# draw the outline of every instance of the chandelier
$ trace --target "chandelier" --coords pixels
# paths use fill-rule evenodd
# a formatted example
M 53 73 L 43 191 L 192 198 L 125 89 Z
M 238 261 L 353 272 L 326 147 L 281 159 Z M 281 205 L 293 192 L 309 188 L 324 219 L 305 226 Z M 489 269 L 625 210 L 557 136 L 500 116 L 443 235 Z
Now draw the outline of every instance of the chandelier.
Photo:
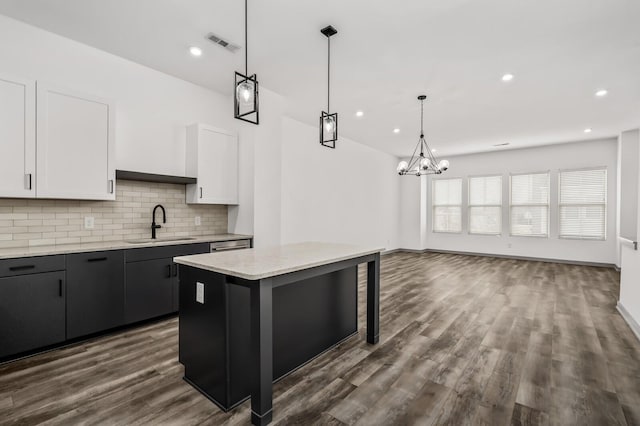
M 402 161 L 398 164 L 397 171 L 399 175 L 412 175 L 419 176 L 427 174 L 440 174 L 449 168 L 449 164 L 448 160 L 444 160 L 438 161 L 436 156 L 433 153 L 425 139 L 423 127 L 424 115 L 424 101 L 427 95 L 421 95 L 417 97 L 421 104 L 421 127 L 419 140 L 409 161 Z M 419 154 L 417 154 L 419 147 Z

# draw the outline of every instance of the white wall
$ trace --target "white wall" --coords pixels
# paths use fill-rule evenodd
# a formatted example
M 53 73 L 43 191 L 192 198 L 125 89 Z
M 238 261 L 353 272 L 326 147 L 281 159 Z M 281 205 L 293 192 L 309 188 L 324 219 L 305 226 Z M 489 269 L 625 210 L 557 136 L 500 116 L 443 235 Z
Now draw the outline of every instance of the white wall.
M 627 131 L 621 133 L 619 146 L 621 159 L 620 172 L 621 181 L 620 188 L 620 203 L 621 209 L 619 217 L 620 236 L 635 241 L 638 235 L 638 207 L 639 199 L 638 192 L 639 168 L 638 161 L 640 149 L 640 132 L 638 129 Z
M 281 172 L 283 136 L 282 131 L 282 122 L 284 111 L 284 100 L 280 95 L 261 89 L 260 94 L 260 125 L 254 129 L 254 165 L 253 169 L 254 177 L 254 230 L 256 247 L 272 246 L 281 244 L 281 214 L 281 196 L 283 182 Z
M 116 167 L 120 169 L 179 175 L 185 175 L 185 126 L 194 122 L 203 122 L 223 128 L 234 129 L 231 98 L 66 38 L 36 28 L 0 15 L 0 72 L 41 81 L 49 81 L 71 89 L 115 100 L 117 109 L 116 122 Z
M 628 243 L 623 243 L 621 247 L 621 272 L 620 295 L 619 303 L 622 307 L 621 312 L 630 316 L 625 318 L 640 339 L 640 251 L 634 249 Z M 632 161 L 627 161 L 623 162 L 623 168 L 628 166 L 631 170 L 621 170 L 621 175 L 626 176 L 635 174 L 635 190 L 638 194 L 633 194 L 631 198 L 637 203 L 635 207 L 635 222 L 640 224 L 640 178 L 637 173 L 638 168 L 640 168 L 640 154 L 637 148 L 640 143 L 640 135 L 637 131 L 631 133 L 635 136 L 635 140 L 627 140 L 628 143 L 632 143 L 636 145 L 635 150 L 631 149 L 635 157 Z M 638 240 L 637 236 L 626 235 L 627 238 L 632 238 L 636 241 Z
M 616 264 L 616 214 L 617 139 L 609 139 L 516 150 L 511 150 L 453 157 L 449 158 L 452 167 L 440 177 L 463 177 L 463 233 L 456 234 L 433 233 L 431 219 L 431 176 L 427 185 L 426 197 L 428 204 L 427 234 L 425 248 L 437 250 L 445 250 L 577 261 Z M 573 169 L 606 165 L 608 172 L 608 220 L 606 241 L 586 241 L 563 239 L 558 239 L 558 169 Z M 541 172 L 551 170 L 550 217 L 550 238 L 528 237 L 510 237 L 509 232 L 509 173 Z M 466 180 L 468 176 L 498 174 L 503 175 L 503 227 L 501 236 L 471 235 L 467 233 L 467 216 L 466 212 L 467 196 Z M 405 207 L 418 202 L 418 194 L 407 194 L 412 198 L 401 201 Z M 409 243 L 402 241 L 402 247 Z
M 321 146 L 318 141 L 318 129 L 288 118 L 283 118 L 282 176 L 282 243 L 290 243 L 304 241 L 326 241 L 359 244 L 370 244 L 389 249 L 398 248 L 398 212 L 399 204 L 398 183 L 395 173 L 397 158 L 343 137 L 339 138 L 335 150 Z

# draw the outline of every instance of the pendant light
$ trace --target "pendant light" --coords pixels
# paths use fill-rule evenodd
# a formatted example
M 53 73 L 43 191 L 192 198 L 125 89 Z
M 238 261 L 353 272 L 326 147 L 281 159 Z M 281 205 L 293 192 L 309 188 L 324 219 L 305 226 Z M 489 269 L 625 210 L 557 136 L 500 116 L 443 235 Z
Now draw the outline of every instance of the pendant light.
M 234 97 L 234 118 L 257 125 L 259 125 L 258 83 L 256 74 L 249 76 L 248 69 L 248 29 L 247 18 L 248 14 L 247 7 L 247 0 L 245 0 L 245 74 L 235 72 Z
M 322 29 L 321 33 L 327 37 L 328 47 L 328 57 L 327 80 L 327 111 L 322 111 L 320 118 L 320 144 L 327 147 L 335 149 L 335 144 L 338 137 L 338 113 L 330 114 L 330 37 L 338 33 L 336 29 L 330 25 Z
M 424 115 L 424 100 L 427 98 L 426 95 L 421 95 L 417 97 L 421 104 L 421 127 L 419 140 L 409 161 L 402 161 L 398 164 L 397 171 L 399 175 L 411 175 L 420 176 L 426 174 L 440 174 L 449 168 L 449 164 L 448 160 L 442 160 L 438 162 L 437 158 L 433 153 L 425 139 L 423 127 Z M 419 147 L 419 155 L 416 154 Z

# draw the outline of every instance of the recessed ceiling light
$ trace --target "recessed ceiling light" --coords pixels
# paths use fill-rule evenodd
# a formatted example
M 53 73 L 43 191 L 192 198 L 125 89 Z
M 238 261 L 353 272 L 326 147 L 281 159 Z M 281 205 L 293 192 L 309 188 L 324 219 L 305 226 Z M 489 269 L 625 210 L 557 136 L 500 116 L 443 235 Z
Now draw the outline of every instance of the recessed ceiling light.
M 397 134 L 398 132 L 399 134 L 400 130 L 399 128 L 395 128 L 394 127 L 393 132 Z
M 513 74 L 504 74 L 502 77 L 502 81 L 507 82 L 513 80 L 514 76 Z
M 434 148 L 430 151 L 434 152 L 438 151 Z
M 189 50 L 191 54 L 192 55 L 196 57 L 200 57 L 202 54 L 202 49 L 198 47 L 194 46 L 192 48 L 191 46 Z
M 357 111 L 356 114 L 357 117 L 362 117 L 364 115 L 363 111 Z
M 592 131 L 592 129 L 590 128 L 585 128 L 584 131 L 584 133 L 591 133 Z
M 603 97 L 607 95 L 608 93 L 609 92 L 605 89 L 599 89 L 595 94 L 595 96 L 599 97 Z

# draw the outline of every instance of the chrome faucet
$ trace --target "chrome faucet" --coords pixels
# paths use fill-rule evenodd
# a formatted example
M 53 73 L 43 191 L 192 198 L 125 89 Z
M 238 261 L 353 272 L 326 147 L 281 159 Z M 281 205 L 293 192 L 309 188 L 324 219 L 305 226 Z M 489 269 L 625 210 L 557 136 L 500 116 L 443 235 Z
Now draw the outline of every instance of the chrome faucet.
M 154 207 L 152 215 L 152 223 L 151 227 L 152 235 L 151 239 L 156 239 L 156 230 L 162 227 L 160 224 L 156 224 L 156 211 L 159 207 L 162 211 L 163 221 L 163 223 L 166 223 L 166 213 L 164 207 L 159 204 Z

